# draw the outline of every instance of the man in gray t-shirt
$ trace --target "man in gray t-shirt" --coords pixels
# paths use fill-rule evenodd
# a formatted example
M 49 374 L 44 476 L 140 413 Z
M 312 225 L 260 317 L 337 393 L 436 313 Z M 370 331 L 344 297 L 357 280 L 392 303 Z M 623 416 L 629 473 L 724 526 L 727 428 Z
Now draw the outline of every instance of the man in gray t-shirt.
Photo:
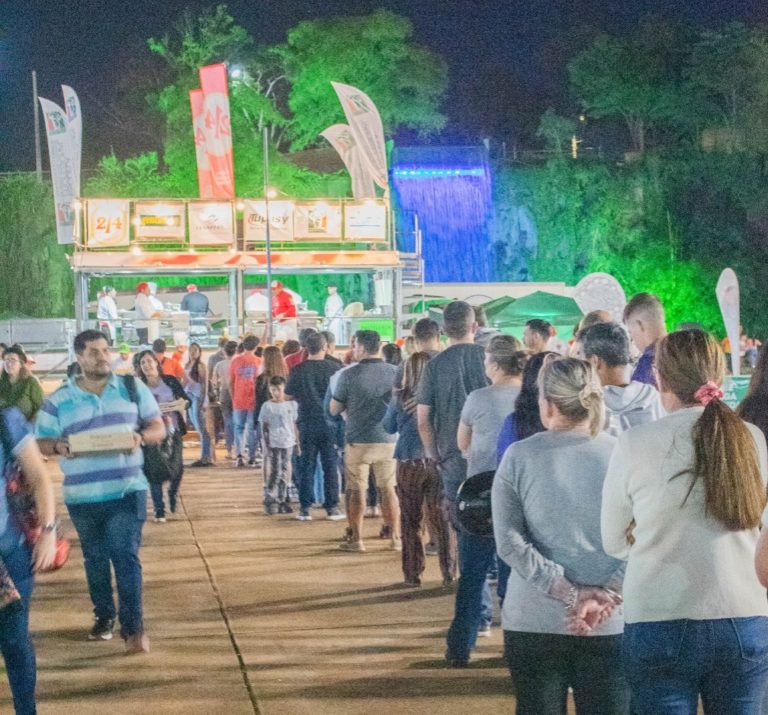
M 352 540 L 341 544 L 340 549 L 351 551 L 366 551 L 361 537 L 363 520 L 365 493 L 371 468 L 381 495 L 382 509 L 385 521 L 391 528 L 392 537 L 391 546 L 398 551 L 401 547 L 400 533 L 399 502 L 396 493 L 394 450 L 396 437 L 385 430 L 382 423 L 391 396 L 397 368 L 384 362 L 379 356 L 381 343 L 379 333 L 362 329 L 356 333 L 355 356 L 358 362 L 341 373 L 332 394 L 329 410 L 333 416 L 346 412 L 344 467 L 345 471 L 348 521 L 352 531 Z
M 456 595 L 455 614 L 447 636 L 446 660 L 449 666 L 464 667 L 468 662 L 480 628 L 488 631 L 493 613 L 490 592 L 486 584 L 486 574 L 495 554 L 494 539 L 479 537 L 459 528 L 455 518 L 456 491 L 467 475 L 467 465 L 457 445 L 457 433 L 463 407 L 470 392 L 488 385 L 484 364 L 485 350 L 474 342 L 474 334 L 477 327 L 472 307 L 465 302 L 455 301 L 444 308 L 444 329 L 449 338 L 449 347 L 428 362 L 420 381 L 417 393 L 417 417 L 419 431 L 427 457 L 437 460 L 445 495 L 459 541 L 460 565 L 460 579 Z

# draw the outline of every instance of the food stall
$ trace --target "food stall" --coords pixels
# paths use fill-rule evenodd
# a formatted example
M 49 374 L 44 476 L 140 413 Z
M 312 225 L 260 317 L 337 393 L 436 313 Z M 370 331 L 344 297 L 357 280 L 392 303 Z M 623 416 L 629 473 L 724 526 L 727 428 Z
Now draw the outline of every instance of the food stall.
M 213 342 L 220 334 L 239 335 L 263 327 L 266 314 L 248 314 L 244 308 L 246 284 L 256 276 L 266 279 L 268 265 L 273 279 L 295 275 L 327 276 L 329 282 L 349 273 L 366 275 L 372 298 L 348 320 L 356 327 L 376 327 L 386 339 L 394 339 L 400 314 L 401 258 L 394 246 L 392 214 L 386 199 L 358 201 L 349 199 L 295 200 L 244 199 L 235 201 L 184 199 L 117 199 L 91 198 L 78 201 L 75 246 L 70 262 L 75 275 L 75 314 L 78 330 L 96 324 L 89 307 L 91 280 L 105 286 L 113 276 L 135 277 L 137 281 L 151 281 L 153 276 L 180 276 L 192 284 L 200 276 L 218 276 L 226 286 L 226 299 L 208 319 L 204 336 Z M 158 325 L 163 337 L 171 337 L 177 331 L 189 330 L 189 316 L 174 304 L 165 305 Z M 322 314 L 300 305 L 299 325 L 322 325 Z M 124 339 L 131 339 L 134 315 L 125 305 L 119 320 Z

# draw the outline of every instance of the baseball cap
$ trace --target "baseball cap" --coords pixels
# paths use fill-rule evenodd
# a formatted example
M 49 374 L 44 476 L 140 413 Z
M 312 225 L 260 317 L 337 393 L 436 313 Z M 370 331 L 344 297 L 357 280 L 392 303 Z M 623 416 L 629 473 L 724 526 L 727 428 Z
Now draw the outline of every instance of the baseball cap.
M 127 343 L 123 343 L 119 345 L 118 349 L 118 353 L 122 354 L 126 354 L 132 352 L 130 347 Z

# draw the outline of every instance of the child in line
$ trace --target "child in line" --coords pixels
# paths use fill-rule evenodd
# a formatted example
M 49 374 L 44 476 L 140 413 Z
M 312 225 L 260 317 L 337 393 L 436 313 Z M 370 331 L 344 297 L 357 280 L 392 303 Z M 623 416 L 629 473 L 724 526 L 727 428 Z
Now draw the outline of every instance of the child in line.
M 297 414 L 297 403 L 285 400 L 285 391 L 286 379 L 281 376 L 273 376 L 269 382 L 270 400 L 262 405 L 258 418 L 267 448 L 269 468 L 265 486 L 264 507 L 266 515 L 273 515 L 277 504 L 277 513 L 292 513 L 288 498 L 288 489 L 291 479 L 291 456 L 298 443 L 298 433 L 296 424 Z

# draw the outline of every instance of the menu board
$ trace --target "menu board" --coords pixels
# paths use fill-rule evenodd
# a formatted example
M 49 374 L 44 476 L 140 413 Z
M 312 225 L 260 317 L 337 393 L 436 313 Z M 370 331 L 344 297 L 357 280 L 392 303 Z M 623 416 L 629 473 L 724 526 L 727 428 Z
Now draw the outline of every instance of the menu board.
M 315 202 L 299 202 L 295 203 L 294 222 L 294 230 L 296 239 L 324 239 L 331 240 L 342 239 L 342 212 L 340 202 L 329 202 L 317 201 Z
M 234 216 L 232 202 L 195 202 L 188 203 L 189 221 L 190 243 L 194 245 L 231 245 L 234 240 Z
M 142 239 L 167 239 L 182 240 L 186 238 L 184 207 L 184 202 L 136 202 L 134 206 L 134 217 L 135 237 Z
M 292 201 L 269 201 L 270 241 L 294 241 L 294 205 Z M 246 242 L 266 242 L 266 220 L 267 202 L 263 200 L 245 200 L 244 205 L 244 215 L 243 222 L 244 238 Z
M 87 245 L 94 248 L 127 246 L 129 242 L 129 202 L 125 200 L 101 199 L 90 199 L 87 204 Z
M 361 202 L 349 202 L 345 204 L 344 217 L 344 237 L 349 239 L 384 240 L 386 236 L 386 209 L 385 204 L 370 200 Z

